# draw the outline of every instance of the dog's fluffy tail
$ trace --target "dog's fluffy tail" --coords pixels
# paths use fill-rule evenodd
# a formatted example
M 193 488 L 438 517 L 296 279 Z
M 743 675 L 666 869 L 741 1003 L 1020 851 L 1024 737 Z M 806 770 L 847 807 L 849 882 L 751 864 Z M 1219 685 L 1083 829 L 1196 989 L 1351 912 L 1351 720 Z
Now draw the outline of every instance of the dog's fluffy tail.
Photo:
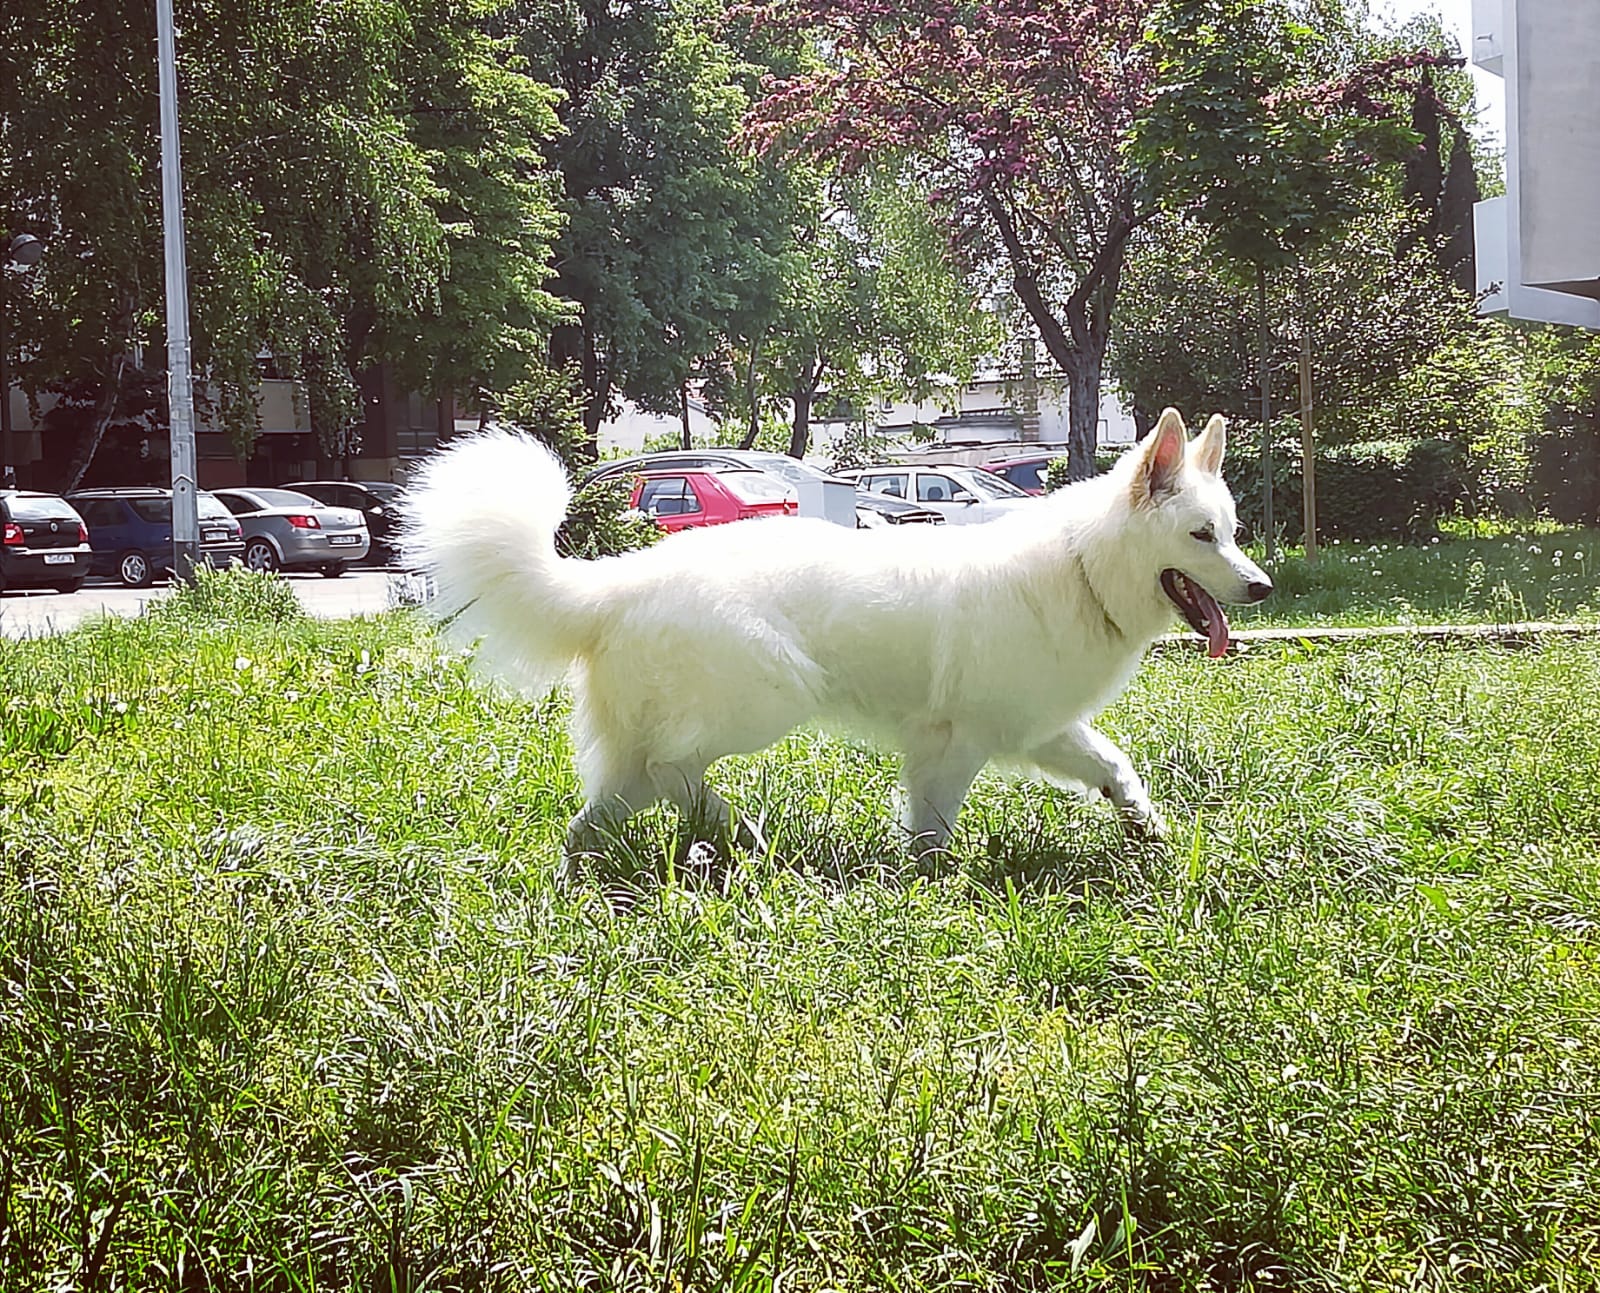
M 572 495 L 562 464 L 550 450 L 531 437 L 493 428 L 448 445 L 425 462 L 406 492 L 402 548 L 408 564 L 432 578 L 432 606 L 445 621 L 451 637 L 461 641 L 482 640 L 478 660 L 511 683 L 541 693 L 560 678 L 590 635 L 595 606 L 581 579 L 583 563 L 558 557 L 554 536 L 565 516 Z

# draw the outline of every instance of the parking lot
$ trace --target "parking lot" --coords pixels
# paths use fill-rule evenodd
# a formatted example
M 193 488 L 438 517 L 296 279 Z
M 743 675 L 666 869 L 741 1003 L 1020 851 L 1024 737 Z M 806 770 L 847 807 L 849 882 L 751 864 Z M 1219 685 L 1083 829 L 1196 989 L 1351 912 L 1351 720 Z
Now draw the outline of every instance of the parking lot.
M 95 615 L 138 615 L 149 601 L 169 595 L 170 585 L 162 583 L 151 588 L 131 589 L 107 579 L 93 579 L 75 594 L 17 590 L 0 593 L 0 636 L 15 638 L 38 636 L 68 630 Z M 316 573 L 284 575 L 309 613 L 328 619 L 381 612 L 395 604 L 397 585 L 403 586 L 407 576 L 384 568 L 362 568 L 337 579 L 328 579 Z

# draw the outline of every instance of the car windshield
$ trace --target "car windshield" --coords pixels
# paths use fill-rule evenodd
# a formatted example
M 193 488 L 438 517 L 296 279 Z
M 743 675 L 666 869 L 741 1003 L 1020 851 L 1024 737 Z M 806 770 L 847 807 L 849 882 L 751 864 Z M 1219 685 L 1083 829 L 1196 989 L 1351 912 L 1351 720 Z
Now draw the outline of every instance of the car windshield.
M 975 469 L 962 473 L 960 483 L 979 495 L 997 499 L 1030 497 L 1025 491 L 991 472 L 981 469 Z
M 795 486 L 808 483 L 817 478 L 816 470 L 782 454 L 761 455 L 759 460 L 752 461 L 752 466 L 763 472 L 781 479 Z
M 18 521 L 56 520 L 70 520 L 76 523 L 77 518 L 72 508 L 64 500 L 53 496 L 33 496 L 14 494 L 5 499 L 5 506 L 11 518 Z
M 259 499 L 263 506 L 271 508 L 282 507 L 317 508 L 323 505 L 308 495 L 287 489 L 259 488 L 237 496 L 246 500 Z
M 746 503 L 779 502 L 793 496 L 794 491 L 781 481 L 763 472 L 755 471 L 728 471 L 718 473 L 718 477 L 737 498 Z
M 386 502 L 392 501 L 400 497 L 404 492 L 402 487 L 388 482 L 364 482 L 363 486 L 374 495 Z
M 231 515 L 218 498 L 206 493 L 202 493 L 197 496 L 197 512 L 199 517 L 203 519 L 231 519 Z M 170 519 L 170 502 L 168 502 L 168 519 Z

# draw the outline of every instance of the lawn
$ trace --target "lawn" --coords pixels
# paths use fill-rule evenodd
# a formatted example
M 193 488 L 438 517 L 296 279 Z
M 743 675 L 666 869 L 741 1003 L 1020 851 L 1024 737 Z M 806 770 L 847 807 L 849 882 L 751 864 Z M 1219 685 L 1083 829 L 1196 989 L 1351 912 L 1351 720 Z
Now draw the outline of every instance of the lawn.
M 1266 603 L 1230 613 L 1235 628 L 1269 627 L 1315 623 L 1328 625 L 1502 623 L 1535 620 L 1595 621 L 1600 618 L 1600 530 L 1546 529 L 1539 532 L 1478 538 L 1445 536 L 1419 544 L 1388 542 L 1332 545 L 1323 549 L 1315 566 L 1306 563 L 1301 549 L 1291 549 L 1270 565 L 1277 591 Z
M 985 777 L 945 864 L 917 870 L 901 862 L 888 820 L 893 760 L 813 733 L 715 771 L 724 793 L 768 822 L 771 854 L 722 862 L 685 855 L 667 818 L 640 821 L 602 867 L 563 871 L 557 846 L 575 794 L 558 699 L 542 709 L 483 690 L 414 616 L 313 624 L 248 580 L 210 615 L 189 604 L 0 652 L 0 1287 L 154 1289 L 1600 1289 L 1600 642 L 1514 649 L 1271 646 L 1223 663 L 1172 651 L 1152 660 L 1108 717 L 1178 829 L 1172 846 L 1128 845 L 1104 806 Z

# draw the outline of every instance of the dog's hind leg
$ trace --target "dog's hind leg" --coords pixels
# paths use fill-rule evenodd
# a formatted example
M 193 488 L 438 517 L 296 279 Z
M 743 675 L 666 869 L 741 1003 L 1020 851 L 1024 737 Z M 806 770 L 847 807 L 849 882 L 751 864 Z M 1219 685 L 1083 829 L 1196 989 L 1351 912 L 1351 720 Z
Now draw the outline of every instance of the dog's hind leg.
M 1028 757 L 1048 779 L 1096 789 L 1115 804 L 1131 832 L 1148 838 L 1163 839 L 1169 834 L 1167 824 L 1152 802 L 1143 781 L 1124 752 L 1085 721 L 1074 724 L 1048 742 L 1028 752 Z
M 705 783 L 705 767 L 681 764 L 657 765 L 650 769 L 651 780 L 660 798 L 670 801 L 678 808 L 685 826 L 698 836 L 703 830 L 720 837 L 725 829 L 732 828 L 735 845 L 751 853 L 761 853 L 767 850 L 767 841 L 758 827 L 746 816 L 737 813 L 724 798 Z
M 903 792 L 902 823 L 910 838 L 911 850 L 916 857 L 945 847 L 970 786 L 987 761 L 987 755 L 957 739 L 947 723 L 940 725 L 909 742 L 902 771 Z

